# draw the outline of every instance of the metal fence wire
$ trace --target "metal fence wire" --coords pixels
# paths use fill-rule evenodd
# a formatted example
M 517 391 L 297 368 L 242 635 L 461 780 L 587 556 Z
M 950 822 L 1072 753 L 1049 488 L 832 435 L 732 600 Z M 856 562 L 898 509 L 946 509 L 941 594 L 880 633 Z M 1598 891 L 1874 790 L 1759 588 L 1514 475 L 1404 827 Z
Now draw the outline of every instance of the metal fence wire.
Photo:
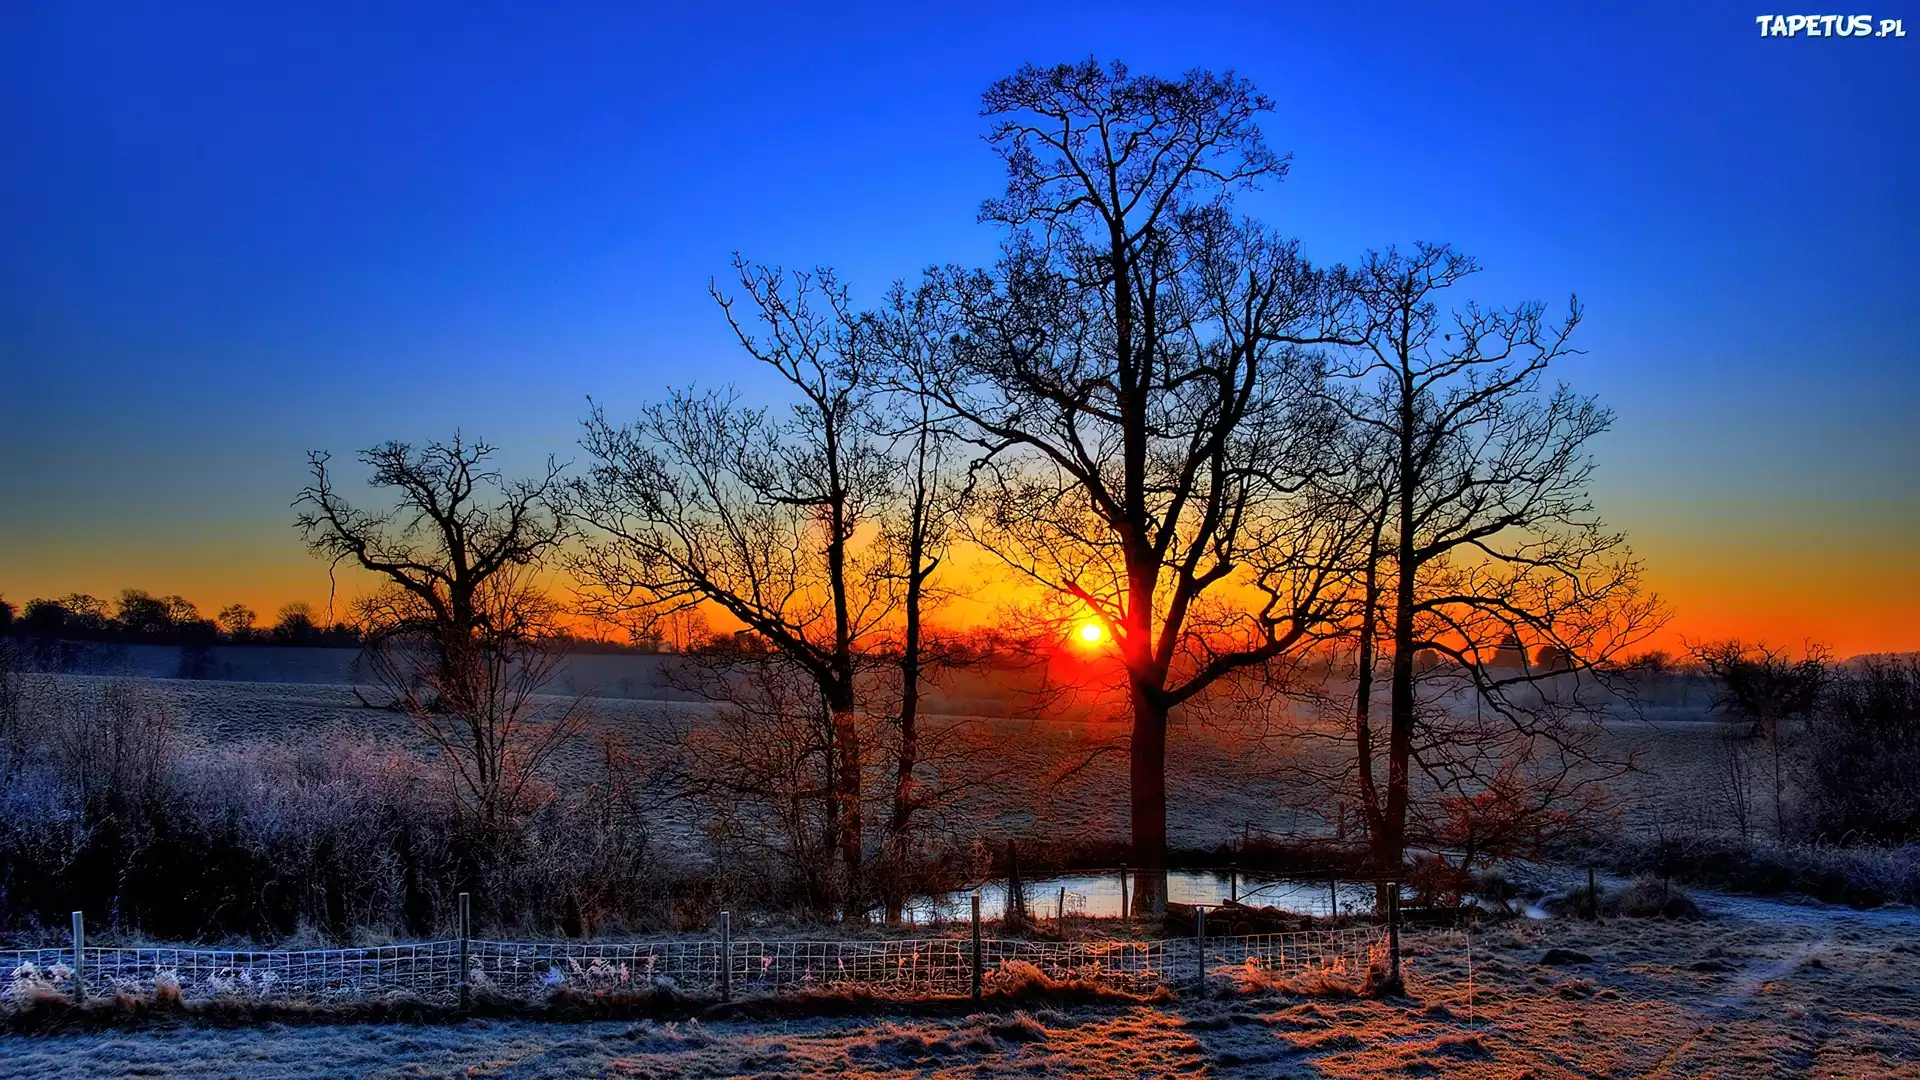
M 467 990 L 514 1000 L 538 1003 L 564 991 L 592 994 L 669 990 L 691 997 L 766 996 L 853 990 L 901 997 L 968 994 L 976 965 L 971 938 L 807 941 L 682 937 L 619 943 L 447 940 L 351 949 L 249 951 L 175 948 L 80 948 L 81 970 L 75 972 L 75 949 L 0 950 L 5 1009 L 17 1009 L 43 994 L 73 995 L 77 974 L 87 996 L 175 994 L 184 1001 L 235 999 L 288 1003 L 343 1004 L 399 997 L 435 1002 L 458 1001 L 462 987 L 461 955 L 465 945 Z M 1133 991 L 1193 985 L 1204 971 L 1215 976 L 1250 969 L 1278 979 L 1318 973 L 1362 977 L 1386 945 L 1386 927 L 1367 926 L 1280 934 L 1191 939 L 1051 942 L 1011 939 L 981 939 L 978 964 L 987 990 L 1010 986 L 1039 977 Z

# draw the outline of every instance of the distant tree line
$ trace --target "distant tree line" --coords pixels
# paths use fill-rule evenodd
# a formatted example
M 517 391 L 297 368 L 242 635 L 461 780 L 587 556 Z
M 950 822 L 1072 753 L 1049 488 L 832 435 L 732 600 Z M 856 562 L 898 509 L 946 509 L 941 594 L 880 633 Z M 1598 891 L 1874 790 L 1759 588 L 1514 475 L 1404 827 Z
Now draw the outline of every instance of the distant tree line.
M 0 636 L 53 641 L 194 646 L 201 645 L 259 645 L 357 648 L 364 644 L 364 627 L 347 620 L 323 621 L 305 600 L 282 604 L 271 623 L 263 624 L 257 611 L 243 604 L 227 604 L 211 618 L 204 617 L 195 604 L 178 595 L 156 596 L 142 589 L 125 589 L 113 605 L 89 594 L 73 593 L 57 598 L 35 598 L 19 606 L 0 596 Z M 582 637 L 565 630 L 553 630 L 553 638 L 570 652 L 628 654 L 672 651 L 673 645 L 656 635 L 638 635 L 628 642 Z
M 240 644 L 353 647 L 361 643 L 360 631 L 345 622 L 322 623 L 309 603 L 297 601 L 282 605 L 274 622 L 263 626 L 256 611 L 241 604 L 228 605 L 211 618 L 204 617 L 195 604 L 178 595 L 156 596 L 142 589 L 124 589 L 113 604 L 80 592 L 53 599 L 36 597 L 20 608 L 0 597 L 0 633 L 21 639 L 128 644 L 187 645 Z

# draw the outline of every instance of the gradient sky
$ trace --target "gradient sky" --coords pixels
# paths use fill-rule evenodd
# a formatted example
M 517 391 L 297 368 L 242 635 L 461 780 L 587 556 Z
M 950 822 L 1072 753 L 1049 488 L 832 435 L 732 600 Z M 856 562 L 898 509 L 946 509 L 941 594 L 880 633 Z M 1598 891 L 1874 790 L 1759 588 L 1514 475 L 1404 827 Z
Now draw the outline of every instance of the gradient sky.
M 843 6 L 372 4 L 103 5 L 15 0 L 0 6 L 0 593 L 10 599 L 137 586 L 218 606 L 326 598 L 326 578 L 289 527 L 306 452 L 466 431 L 503 445 L 510 465 L 571 456 L 588 393 L 618 414 L 693 378 L 762 387 L 703 292 L 735 248 L 760 261 L 835 265 L 863 297 L 933 261 L 988 262 L 998 235 L 973 217 L 1001 174 L 979 137 L 978 92 L 1020 63 L 1120 57 L 1141 72 L 1234 67 L 1279 102 L 1268 139 L 1295 156 L 1292 177 L 1248 203 L 1324 262 L 1419 239 L 1452 241 L 1489 267 L 1472 292 L 1493 301 L 1582 297 L 1586 349 L 1562 374 L 1619 412 L 1600 448 L 1599 505 L 1631 538 L 1678 615 L 1668 639 L 1734 635 L 1855 652 L 1920 649 L 1920 267 L 1920 4 L 1904 2 L 1905 40 L 1762 40 L 1751 8 L 1397 4 Z

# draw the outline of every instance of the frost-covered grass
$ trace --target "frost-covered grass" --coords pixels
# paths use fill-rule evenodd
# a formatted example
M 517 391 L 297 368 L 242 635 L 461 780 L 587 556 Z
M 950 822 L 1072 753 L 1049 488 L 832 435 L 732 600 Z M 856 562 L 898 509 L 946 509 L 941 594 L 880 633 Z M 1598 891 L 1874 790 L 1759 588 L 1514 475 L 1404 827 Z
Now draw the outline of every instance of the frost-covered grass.
M 1465 937 L 1449 931 L 1408 937 L 1408 997 L 1384 1001 L 1299 993 L 1326 988 L 1215 984 L 1210 997 L 1147 1003 L 1057 1003 L 1042 999 L 977 1012 L 963 1003 L 935 1015 L 889 1015 L 884 1011 L 839 1016 L 570 1023 L 475 1019 L 446 1025 L 311 1023 L 229 1028 L 182 1024 L 96 1034 L 0 1037 L 0 1072 L 37 1077 L 231 1076 L 254 1077 L 963 1077 L 1060 1076 L 1371 1077 L 1450 1076 L 1487 1078 L 1629 1076 L 1760 1078 L 1801 1076 L 1920 1077 L 1920 921 L 1907 914 L 1796 909 L 1792 918 L 1771 917 L 1782 905 L 1745 901 L 1742 915 L 1697 920 L 1517 921 L 1473 936 L 1471 995 Z M 1577 954 L 1571 964 L 1542 964 L 1549 948 Z
M 981 693 L 934 704 L 999 710 L 979 715 L 938 715 L 927 722 L 938 727 L 966 721 L 951 756 L 960 769 L 978 766 L 982 777 L 956 777 L 969 790 L 948 815 L 984 832 L 1073 837 L 1084 843 L 1119 842 L 1127 837 L 1127 757 L 1112 750 L 1125 735 L 1122 724 L 1078 716 L 1041 722 L 1010 716 L 1015 703 Z M 1295 769 L 1318 757 L 1344 751 L 1345 743 L 1268 736 L 1249 748 L 1250 729 L 1231 722 L 1180 724 L 1172 734 L 1169 752 L 1169 840 L 1177 847 L 1212 850 L 1251 832 L 1284 833 L 1325 828 L 1323 798 L 1305 795 Z M 424 755 L 427 749 L 404 716 L 363 706 L 349 686 L 339 683 L 200 681 L 140 678 L 143 692 L 165 703 L 192 746 L 221 750 L 243 745 L 313 743 L 344 732 Z M 1725 813 L 1712 783 L 1723 748 L 1719 724 L 1699 722 L 1704 706 L 1688 705 L 1690 721 L 1650 723 L 1624 719 L 1609 723 L 1601 749 L 1608 757 L 1637 757 L 1642 770 L 1618 783 L 1623 828 L 1633 834 L 1725 828 Z M 560 772 L 584 782 L 598 773 L 601 735 L 613 734 L 638 744 L 671 734 L 708 713 L 699 703 L 611 696 L 593 701 L 591 727 L 557 762 Z M 603 672 L 590 686 L 617 695 L 642 692 Z M 589 657 L 602 663 L 658 664 L 650 657 Z M 699 832 L 702 822 L 681 819 L 670 823 L 680 836 Z M 56 680 L 81 684 L 98 681 L 95 676 L 57 676 Z
M 1730 837 L 1693 835 L 1660 840 L 1620 838 L 1579 851 L 1582 861 L 1595 862 L 1625 872 L 1676 878 L 1723 889 L 1758 895 L 1794 894 L 1863 908 L 1887 903 L 1920 904 L 1920 843 L 1897 848 L 1840 848 L 1815 845 L 1742 842 Z
M 451 925 L 458 866 L 443 782 L 416 730 L 398 713 L 365 707 L 346 684 L 116 679 L 73 675 L 31 677 L 27 705 L 56 736 L 109 697 L 169 717 L 178 755 L 162 768 L 109 770 L 85 745 L 46 740 L 54 748 L 0 785 L 0 841 L 13 867 L 5 898 L 14 945 L 64 941 L 67 911 L 110 912 L 97 943 L 200 941 L 263 945 L 371 945 L 444 935 Z M 711 713 L 696 703 L 607 698 L 593 702 L 594 727 L 564 751 L 543 779 L 552 800 L 488 871 L 479 918 L 487 934 L 520 938 L 605 937 L 707 928 L 722 907 L 765 928 L 801 910 L 795 866 L 756 848 L 719 846 L 713 802 L 648 791 L 617 816 L 604 813 L 610 774 L 600 736 L 621 738 L 637 760 L 666 757 L 686 729 Z M 939 894 L 991 874 L 1008 837 L 1020 837 L 1022 869 L 1033 879 L 1070 865 L 1120 858 L 1127 834 L 1125 754 L 1111 752 L 1124 726 L 1081 717 L 1040 722 L 1003 716 L 929 718 L 953 733 L 939 780 L 960 794 L 922 818 L 928 857 L 917 888 Z M 1618 721 L 1607 729 L 1616 758 L 1637 752 L 1643 770 L 1618 783 L 1619 818 L 1596 822 L 1607 847 L 1572 853 L 1583 863 L 1743 891 L 1800 892 L 1862 904 L 1920 899 L 1920 852 L 1767 851 L 1730 840 L 1714 819 L 1713 775 L 1726 741 L 1718 723 Z M 1170 842 L 1187 861 L 1217 866 L 1244 837 L 1328 829 L 1329 800 L 1299 778 L 1330 765 L 1313 757 L 1339 751 L 1325 740 L 1273 737 L 1217 717 L 1176 730 L 1169 750 Z M 117 780 L 132 774 L 151 795 L 130 812 Z

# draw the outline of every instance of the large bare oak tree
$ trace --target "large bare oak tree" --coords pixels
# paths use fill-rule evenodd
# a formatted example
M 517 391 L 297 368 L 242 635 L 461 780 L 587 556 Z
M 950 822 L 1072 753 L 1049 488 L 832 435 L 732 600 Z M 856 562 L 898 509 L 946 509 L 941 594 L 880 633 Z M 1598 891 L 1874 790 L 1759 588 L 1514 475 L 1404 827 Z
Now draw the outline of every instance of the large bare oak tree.
M 1256 121 L 1271 103 L 1242 78 L 1196 71 L 1174 81 L 1089 62 L 1021 70 L 986 91 L 983 112 L 996 120 L 989 137 L 1008 170 L 1005 194 L 984 204 L 982 218 L 1008 228 L 1004 256 L 993 272 L 948 273 L 949 286 L 967 321 L 963 348 L 935 392 L 979 448 L 973 538 L 1014 568 L 1106 623 L 1127 672 L 1131 826 L 1142 909 L 1164 902 L 1168 714 L 1232 672 L 1259 667 L 1308 642 L 1335 618 L 1334 559 L 1349 522 L 1304 518 L 1295 500 L 1334 429 L 1313 392 L 1318 367 L 1305 345 L 1346 338 L 1340 276 L 1311 268 L 1291 242 L 1233 212 L 1234 194 L 1283 175 L 1286 163 L 1266 146 Z

